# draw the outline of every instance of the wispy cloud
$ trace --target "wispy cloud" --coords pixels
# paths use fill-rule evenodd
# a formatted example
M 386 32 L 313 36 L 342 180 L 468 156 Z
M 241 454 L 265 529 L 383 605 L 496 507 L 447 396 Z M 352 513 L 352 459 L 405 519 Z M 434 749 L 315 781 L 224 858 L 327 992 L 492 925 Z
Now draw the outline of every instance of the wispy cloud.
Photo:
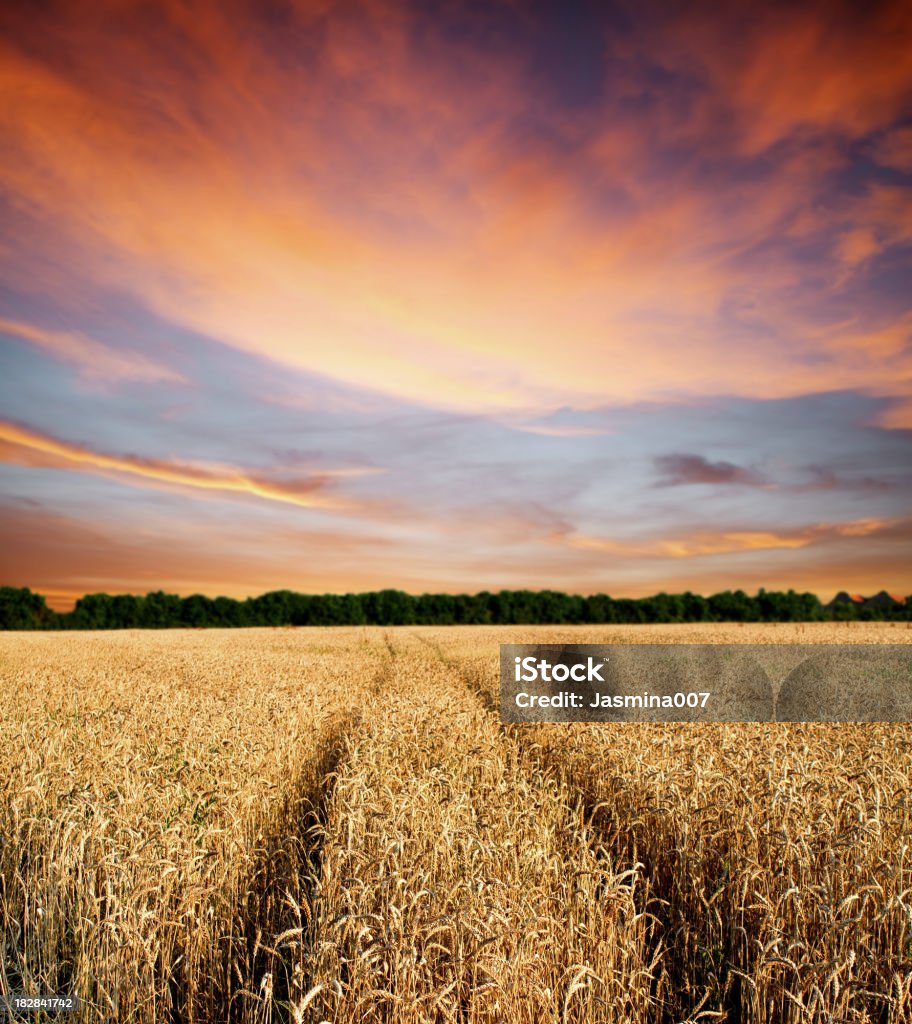
M 676 537 L 635 538 L 620 540 L 577 533 L 554 537 L 555 542 L 574 548 L 628 557 L 687 559 L 744 552 L 784 549 L 799 549 L 840 540 L 875 537 L 879 535 L 892 537 L 903 536 L 907 539 L 912 533 L 912 520 L 867 518 L 843 523 L 820 523 L 787 530 L 766 530 L 735 528 L 715 530 L 697 529 Z
M 79 332 L 52 330 L 0 317 L 0 334 L 11 336 L 41 349 L 56 358 L 76 366 L 85 379 L 102 382 L 121 381 L 152 383 L 185 383 L 186 379 L 181 374 L 141 353 L 106 345 Z
M 877 477 L 866 474 L 849 476 L 838 472 L 831 467 L 812 465 L 803 468 L 808 475 L 807 481 L 793 486 L 797 492 L 834 491 L 850 491 L 865 494 L 880 494 L 894 490 L 897 485 L 896 481 Z
M 265 475 L 230 467 L 140 457 L 133 455 L 113 455 L 55 438 L 16 424 L 0 421 L 0 460 L 34 466 L 49 466 L 92 473 L 115 474 L 150 485 L 174 485 L 195 490 L 247 495 L 271 501 L 311 508 L 350 510 L 357 508 L 357 503 L 331 493 L 333 477 L 355 475 L 354 469 L 322 469 L 307 476 L 288 481 L 271 479 Z
M 389 541 L 375 535 L 354 535 L 347 529 L 310 530 L 286 527 L 263 531 L 259 524 L 205 518 L 195 529 L 186 529 L 179 518 L 155 521 L 147 517 L 125 521 L 119 516 L 102 514 L 90 520 L 37 505 L 25 510 L 11 503 L 0 503 L 0 544 L 5 550 L 3 584 L 28 586 L 51 597 L 53 607 L 71 608 L 74 600 L 88 592 L 141 593 L 161 589 L 181 593 L 225 594 L 240 598 L 270 590 L 290 587 L 310 592 L 378 589 L 388 584 Z
M 768 486 L 769 482 L 764 475 L 756 471 L 725 461 L 710 461 L 702 456 L 691 454 L 670 454 L 659 456 L 655 460 L 655 465 L 661 474 L 656 486 L 668 487 L 698 484 L 719 485 L 738 485 L 755 487 Z
M 350 578 L 451 589 L 514 584 L 652 590 L 676 580 L 701 588 L 742 567 L 748 580 L 820 579 L 843 568 L 852 589 L 906 586 L 912 561 L 887 554 L 895 524 L 909 493 L 912 363 L 910 129 L 912 10 L 901 0 L 867 5 L 742 5 L 594 4 L 555 34 L 556 5 L 445 4 L 439 12 L 405 0 L 270 4 L 101 1 L 51 5 L 36 33 L 34 9 L 18 3 L 0 9 L 0 201 L 7 230 L 0 242 L 0 374 L 5 420 L 0 427 L 0 472 L 15 494 L 62 507 L 110 496 L 137 515 L 154 499 L 205 546 L 207 515 L 237 518 L 254 537 L 264 521 L 296 523 L 305 508 L 351 532 Z M 159 571 L 126 543 L 112 574 Z M 307 552 L 334 586 L 345 578 L 312 537 Z M 274 565 L 293 574 L 278 552 L 291 536 L 275 532 Z M 262 579 L 232 559 L 230 566 L 254 588 Z M 24 473 L 21 466 L 66 469 L 69 473 Z M 700 500 L 681 513 L 685 486 Z M 369 531 L 389 542 L 358 546 Z M 77 473 L 134 484 L 118 488 Z
M 908 189 L 872 178 L 858 181 L 845 202 L 835 200 L 833 181 L 850 171 L 852 141 L 891 134 L 912 82 L 904 55 L 912 34 L 902 3 L 884 4 L 864 19 L 845 12 L 831 23 L 799 8 L 752 13 L 749 33 L 735 7 L 710 20 L 690 11 L 633 25 L 623 42 L 605 35 L 605 82 L 601 96 L 570 120 L 509 43 L 481 49 L 406 6 L 363 4 L 294 15 L 295 51 L 276 61 L 269 23 L 207 7 L 189 19 L 162 8 L 135 31 L 123 11 L 111 24 L 104 68 L 93 53 L 94 31 L 79 14 L 60 12 L 37 48 L 15 47 L 17 21 L 3 56 L 3 87 L 14 99 L 4 116 L 0 186 L 61 226 L 54 246 L 73 247 L 86 274 L 185 327 L 257 355 L 435 407 L 500 411 L 714 393 L 775 397 L 852 387 L 909 395 L 910 354 L 896 349 L 885 362 L 862 322 L 851 335 L 819 330 L 822 304 L 833 300 L 833 286 L 911 237 Z M 756 310 L 738 329 L 763 332 L 763 346 L 732 343 L 729 309 Z M 678 103 L 655 68 L 689 86 Z

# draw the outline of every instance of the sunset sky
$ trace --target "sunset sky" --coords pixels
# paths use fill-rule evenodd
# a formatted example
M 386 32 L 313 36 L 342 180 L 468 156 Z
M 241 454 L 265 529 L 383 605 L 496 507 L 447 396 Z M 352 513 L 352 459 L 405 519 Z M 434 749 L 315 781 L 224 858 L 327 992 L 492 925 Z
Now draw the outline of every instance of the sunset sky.
M 857 4 L 417 2 L 74 0 L 5 5 L 0 32 L 0 584 L 32 587 L 61 609 L 87 591 L 249 595 L 280 587 L 312 592 L 400 588 L 416 593 L 529 587 L 635 596 L 661 591 L 779 588 L 912 592 L 912 4 Z

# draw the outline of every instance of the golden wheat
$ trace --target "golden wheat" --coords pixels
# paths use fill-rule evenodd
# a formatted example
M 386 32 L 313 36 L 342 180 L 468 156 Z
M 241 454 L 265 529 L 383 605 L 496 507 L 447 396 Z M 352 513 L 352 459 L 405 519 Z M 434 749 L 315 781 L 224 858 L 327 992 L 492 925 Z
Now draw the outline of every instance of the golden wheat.
M 171 1013 L 188 1020 L 220 1019 L 228 1000 L 257 1002 L 259 973 L 266 975 L 269 956 L 262 951 L 287 883 L 296 884 L 307 856 L 302 832 L 348 708 L 370 674 L 371 655 L 355 637 L 261 634 L 254 643 L 238 634 L 138 633 L 4 637 L 0 725 L 0 813 L 4 991 L 54 992 L 71 989 L 85 999 L 90 1019 L 159 1020 Z
M 912 1019 L 912 828 L 912 728 L 906 725 L 671 724 L 515 727 L 511 732 L 522 745 L 535 746 L 542 764 L 553 767 L 590 810 L 593 826 L 603 842 L 631 862 L 642 862 L 655 900 L 643 906 L 658 917 L 666 943 L 667 1015 L 679 1021 L 710 1011 L 750 1021 L 906 1021 Z M 831 643 L 846 626 L 651 628 L 614 632 L 616 642 L 696 641 L 753 642 L 773 639 Z M 452 641 L 440 649 L 472 687 L 496 707 L 498 669 L 478 654 L 460 656 Z M 847 631 L 853 642 L 904 640 L 906 625 L 870 624 Z M 568 642 L 568 630 L 554 630 L 549 641 Z M 584 642 L 577 629 L 572 640 Z
M 83 999 L 80 1021 L 267 1021 L 654 1022 L 689 1020 L 912 1022 L 911 728 L 904 725 L 568 725 L 503 727 L 496 715 L 498 642 L 902 642 L 910 635 L 903 624 L 842 625 L 192 631 L 0 635 L 0 985 L 4 994 L 73 991 Z
M 637 912 L 635 894 L 641 880 L 636 869 L 624 870 L 595 842 L 565 787 L 509 740 L 486 709 L 423 644 L 399 643 L 389 678 L 349 740 L 327 817 L 317 913 L 309 934 L 311 978 L 321 990 L 309 1007 L 310 1019 L 412 1022 L 430 1019 L 444 1021 L 646 1021 L 661 981 L 657 958 L 649 959 L 649 919 Z

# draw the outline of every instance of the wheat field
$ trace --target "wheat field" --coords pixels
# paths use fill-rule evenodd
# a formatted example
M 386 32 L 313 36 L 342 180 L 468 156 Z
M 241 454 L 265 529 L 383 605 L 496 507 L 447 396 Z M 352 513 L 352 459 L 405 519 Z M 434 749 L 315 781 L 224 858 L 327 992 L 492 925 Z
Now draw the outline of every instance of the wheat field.
M 502 725 L 497 712 L 499 642 L 909 642 L 905 623 L 759 626 L 367 628 L 0 634 L 0 988 L 3 993 L 74 993 L 83 1001 L 71 1020 L 154 1022 L 456 1022 L 470 1024 L 597 1021 L 666 1024 L 679 1021 L 912 1022 L 912 727 L 904 725 L 720 724 Z

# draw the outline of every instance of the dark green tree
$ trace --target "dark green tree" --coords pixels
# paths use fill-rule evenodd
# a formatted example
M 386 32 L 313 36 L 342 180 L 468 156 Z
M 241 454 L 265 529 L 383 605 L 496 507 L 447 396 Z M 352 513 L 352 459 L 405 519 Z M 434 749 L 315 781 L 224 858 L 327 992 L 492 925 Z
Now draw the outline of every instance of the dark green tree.
M 358 594 L 302 594 L 283 589 L 240 601 L 226 597 L 212 599 L 198 593 L 185 598 L 158 590 L 143 597 L 128 595 L 88 594 L 78 600 L 72 612 L 59 615 L 47 608 L 44 597 L 25 588 L 0 587 L 0 629 L 95 629 L 197 627 L 357 625 L 546 624 L 623 624 L 720 621 L 748 622 L 759 621 L 778 622 L 863 619 L 909 621 L 912 617 L 912 600 L 859 605 L 845 600 L 825 610 L 814 593 L 760 591 L 753 598 L 741 590 L 720 592 L 708 598 L 689 592 L 678 594 L 661 593 L 642 599 L 614 599 L 602 593 L 584 597 L 551 590 L 487 591 L 475 594 L 424 594 L 416 596 L 394 589 Z
M 4 586 L 0 588 L 0 630 L 28 630 L 48 628 L 57 625 L 55 613 L 46 607 L 45 598 L 41 595 L 34 593 L 28 588 L 16 588 Z
M 751 622 L 759 620 L 760 615 L 756 600 L 750 597 L 740 589 L 733 592 L 727 591 L 712 595 L 708 600 L 711 617 L 713 621 Z
M 82 629 L 104 629 L 111 628 L 112 616 L 112 597 L 105 593 L 97 593 L 84 596 L 77 601 L 71 614 L 69 623 L 73 628 Z

